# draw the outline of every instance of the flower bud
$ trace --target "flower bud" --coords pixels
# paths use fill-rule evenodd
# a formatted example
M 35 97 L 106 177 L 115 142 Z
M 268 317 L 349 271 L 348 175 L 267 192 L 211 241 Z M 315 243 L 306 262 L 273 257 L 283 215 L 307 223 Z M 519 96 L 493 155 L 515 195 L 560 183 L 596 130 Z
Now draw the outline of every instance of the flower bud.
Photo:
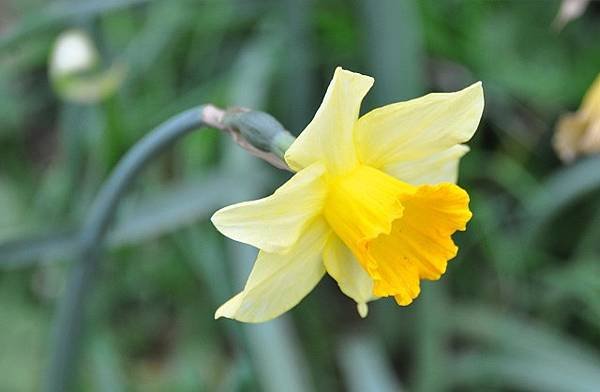
M 588 90 L 583 99 L 581 106 L 577 112 L 564 114 L 559 119 L 553 141 L 555 150 L 563 162 L 571 162 L 581 155 L 587 155 L 600 153 L 600 73 L 596 79 Z
M 98 65 L 98 54 L 96 48 L 87 34 L 80 30 L 68 30 L 60 35 L 56 41 L 51 55 L 50 66 L 50 73 L 53 78 L 58 78 L 92 70 Z
M 101 70 L 99 66 L 100 61 L 97 50 L 89 36 L 81 30 L 68 30 L 60 35 L 57 39 L 50 57 L 49 66 L 49 75 L 55 92 L 64 100 L 80 103 L 91 103 L 99 101 L 113 94 L 121 84 L 125 75 L 125 67 L 121 64 L 113 64 L 107 69 Z
M 275 166 L 282 168 L 288 168 L 283 159 L 284 154 L 295 139 L 273 116 L 263 112 L 237 108 L 227 110 L 223 118 L 223 124 L 232 134 L 237 143 L 252 153 L 268 161 Z

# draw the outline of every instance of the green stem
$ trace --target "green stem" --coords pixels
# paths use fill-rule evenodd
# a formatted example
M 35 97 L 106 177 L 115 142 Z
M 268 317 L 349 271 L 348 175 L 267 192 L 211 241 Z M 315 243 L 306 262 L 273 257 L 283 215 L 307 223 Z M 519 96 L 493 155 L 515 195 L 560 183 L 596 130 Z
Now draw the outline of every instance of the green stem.
M 44 389 L 49 392 L 59 392 L 68 391 L 75 369 L 76 359 L 84 316 L 84 305 L 93 285 L 100 259 L 104 238 L 113 219 L 118 203 L 136 177 L 146 165 L 181 137 L 200 127 L 211 124 L 204 119 L 204 107 L 202 106 L 184 112 L 170 119 L 153 130 L 136 144 L 131 149 L 118 164 L 101 189 L 85 221 L 80 238 L 79 260 L 72 270 L 67 283 L 64 296 L 60 304 L 54 328 L 53 346 L 47 376 L 47 382 Z

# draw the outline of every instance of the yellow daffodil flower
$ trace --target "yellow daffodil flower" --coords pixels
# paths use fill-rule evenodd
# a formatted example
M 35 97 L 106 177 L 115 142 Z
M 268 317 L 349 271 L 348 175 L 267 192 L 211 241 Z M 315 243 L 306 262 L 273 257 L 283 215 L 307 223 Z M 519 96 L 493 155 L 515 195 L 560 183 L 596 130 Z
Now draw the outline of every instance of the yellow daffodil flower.
M 600 153 L 600 73 L 586 93 L 582 101 L 581 106 L 576 113 L 569 113 L 561 116 L 556 128 L 556 133 L 553 141 L 555 150 L 561 159 L 565 162 L 570 162 L 580 155 L 586 155 Z
M 215 318 L 225 317 L 247 322 L 262 322 L 278 316 L 294 306 L 313 289 L 326 272 L 336 280 L 342 292 L 356 301 L 359 315 L 367 316 L 367 302 L 380 297 L 393 296 L 399 305 L 409 305 L 420 293 L 420 279 L 436 280 L 445 272 L 447 262 L 458 253 L 451 236 L 456 230 L 464 230 L 471 216 L 468 193 L 455 185 L 459 160 L 469 149 L 462 144 L 472 137 L 479 123 L 484 103 L 481 83 L 476 83 L 458 92 L 429 94 L 423 97 L 378 108 L 359 118 L 360 103 L 373 84 L 373 78 L 337 68 L 320 107 L 311 122 L 285 153 L 285 161 L 296 174 L 272 195 L 259 200 L 240 203 L 221 209 L 211 219 L 219 231 L 230 238 L 259 248 L 260 252 L 244 289 L 216 311 Z

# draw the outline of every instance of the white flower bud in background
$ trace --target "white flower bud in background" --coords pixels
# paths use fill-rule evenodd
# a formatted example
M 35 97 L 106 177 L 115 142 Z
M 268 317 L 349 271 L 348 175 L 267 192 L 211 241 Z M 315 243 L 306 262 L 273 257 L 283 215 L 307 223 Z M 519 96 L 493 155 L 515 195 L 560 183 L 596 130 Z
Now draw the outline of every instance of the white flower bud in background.
M 567 24 L 583 15 L 588 5 L 590 0 L 562 0 L 562 3 L 553 23 L 554 29 L 558 31 L 562 30 L 565 26 Z
M 54 45 L 49 61 L 49 76 L 53 87 L 58 96 L 65 100 L 78 103 L 94 103 L 102 100 L 114 94 L 123 82 L 126 73 L 125 65 L 118 63 L 114 63 L 104 70 L 100 66 L 101 60 L 96 47 L 87 33 L 80 30 L 68 30 L 59 35 Z
M 51 55 L 50 66 L 50 72 L 53 77 L 67 76 L 82 72 L 89 71 L 97 65 L 98 61 L 98 53 L 93 43 L 89 37 L 85 32 L 78 30 L 69 30 L 61 34 L 56 41 Z

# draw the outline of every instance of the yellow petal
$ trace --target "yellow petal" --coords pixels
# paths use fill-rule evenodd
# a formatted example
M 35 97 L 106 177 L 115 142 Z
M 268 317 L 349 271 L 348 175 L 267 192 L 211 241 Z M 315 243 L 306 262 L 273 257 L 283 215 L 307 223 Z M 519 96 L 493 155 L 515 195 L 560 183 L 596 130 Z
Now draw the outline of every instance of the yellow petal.
M 445 270 L 447 262 L 456 255 L 457 249 L 451 237 L 455 231 L 464 229 L 471 216 L 468 206 L 469 198 L 466 192 L 454 184 L 447 183 L 417 186 L 410 185 L 376 169 L 359 165 L 353 172 L 333 179 L 328 177 L 329 193 L 323 211 L 325 218 L 334 232 L 352 252 L 363 268 L 373 280 L 373 296 L 394 296 L 399 305 L 408 305 L 420 292 L 419 279 L 438 279 Z
M 374 294 L 380 296 L 394 295 L 397 302 L 401 305 L 408 305 L 419 293 L 419 278 L 436 280 L 445 272 L 448 261 L 456 256 L 458 249 L 450 237 L 456 230 L 464 230 L 472 215 L 468 208 L 469 198 L 465 191 L 453 184 L 441 184 L 433 186 L 419 186 L 413 194 L 407 194 L 401 198 L 404 209 L 404 215 L 394 222 L 390 233 L 381 235 L 367 245 L 368 250 L 363 257 L 370 273 L 375 278 Z
M 600 73 L 598 75 L 584 96 L 580 110 L 587 118 L 594 117 L 600 117 Z
M 600 152 L 600 73 L 587 92 L 582 102 L 580 109 L 575 113 L 569 113 L 561 116 L 557 125 L 553 142 L 555 150 L 563 161 L 569 162 L 575 159 L 578 155 L 591 154 Z
M 314 288 L 325 273 L 321 255 L 330 233 L 330 229 L 322 218 L 317 218 L 307 229 L 289 251 L 284 255 L 261 251 L 243 291 L 229 300 L 216 311 L 215 318 L 225 317 L 247 322 L 262 322 L 275 318 L 293 307 Z
M 416 160 L 404 161 L 385 166 L 382 170 L 400 180 L 414 185 L 435 184 L 445 182 L 456 183 L 458 177 L 459 159 L 469 151 L 469 147 L 459 144 L 438 153 Z
M 474 133 L 479 123 L 482 114 L 484 103 L 483 91 L 480 81 L 460 91 L 453 93 L 433 93 L 420 98 L 385 106 L 371 111 L 358 120 L 355 131 L 355 141 L 361 163 L 385 170 L 385 168 L 403 161 L 415 161 L 446 150 L 457 144 L 468 141 Z
M 356 153 L 353 140 L 353 128 L 358 117 L 362 100 L 374 82 L 373 78 L 348 71 L 338 67 L 328 88 L 322 103 L 313 119 L 286 152 L 285 159 L 289 166 L 296 171 L 318 161 L 324 162 L 328 170 L 336 173 L 343 172 L 350 169 L 356 165 Z
M 357 166 L 352 172 L 336 177 L 328 177 L 329 190 L 323 213 L 327 221 L 345 244 L 356 253 L 355 247 L 363 248 L 367 241 L 373 239 L 382 233 L 390 233 L 392 222 L 402 216 L 403 208 L 399 200 L 403 192 L 411 190 L 415 187 L 403 183 L 377 169 L 366 166 Z
M 588 123 L 587 119 L 577 113 L 576 114 L 568 113 L 560 117 L 556 127 L 556 132 L 553 139 L 553 146 L 559 156 L 559 158 L 565 162 L 572 162 L 581 152 L 582 142 L 586 134 Z
M 325 168 L 319 164 L 315 164 L 297 173 L 271 196 L 258 200 L 240 203 L 226 207 L 216 212 L 211 219 L 216 228 L 227 237 L 256 247 L 269 252 L 283 252 L 294 244 L 309 222 L 320 213 L 326 196 L 326 186 L 321 177 Z
M 367 303 L 375 298 L 372 293 L 373 289 L 373 280 L 362 267 L 352 253 L 336 235 L 332 235 L 325 247 L 323 254 L 323 259 L 326 270 L 337 282 L 342 292 L 354 300 L 357 304 L 357 308 L 362 318 L 366 317 L 368 310 Z

